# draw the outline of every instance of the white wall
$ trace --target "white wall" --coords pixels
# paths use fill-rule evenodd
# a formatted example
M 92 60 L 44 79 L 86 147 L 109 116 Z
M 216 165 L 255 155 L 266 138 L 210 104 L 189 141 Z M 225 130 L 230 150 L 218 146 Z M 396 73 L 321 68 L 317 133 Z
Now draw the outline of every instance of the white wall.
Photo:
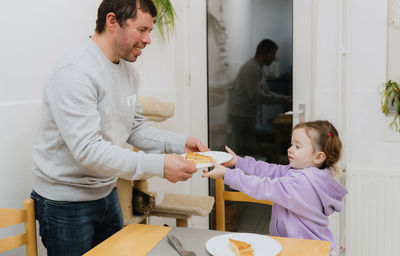
M 83 1 L 79 0 L 61 0 L 57 1 L 45 0 L 34 1 L 22 0 L 4 2 L 0 11 L 0 28 L 2 35 L 0 53 L 0 122 L 0 190 L 1 194 L 0 207 L 21 208 L 24 199 L 28 197 L 31 191 L 32 166 L 31 149 L 40 116 L 41 96 L 45 78 L 55 61 L 70 47 L 91 35 L 94 30 L 97 11 L 100 0 Z M 151 96 L 176 103 L 176 115 L 161 126 L 167 129 L 198 137 L 203 141 L 207 142 L 206 80 L 205 1 L 196 1 L 187 5 L 188 1 L 174 0 L 173 2 L 179 18 L 177 21 L 176 32 L 169 42 L 163 43 L 156 29 L 152 34 L 152 44 L 147 47 L 138 61 L 134 64 L 141 74 L 142 85 L 141 92 L 144 96 Z M 161 180 L 150 185 L 151 189 L 161 192 L 165 191 L 208 195 L 207 179 L 201 179 L 198 174 L 191 182 L 172 184 Z M 191 223 L 192 226 L 207 228 L 208 218 L 194 218 Z M 4 254 L 8 256 L 25 254 L 21 248 Z M 0 237 L 11 234 L 11 229 L 0 230 Z M 192 115 L 199 121 L 199 125 L 192 125 Z M 191 83 L 185 81 L 190 73 L 192 78 Z M 40 252 L 44 252 L 39 240 Z
M 387 80 L 391 79 L 395 81 L 400 82 L 400 72 L 398 71 L 400 55 L 400 47 L 398 47 L 400 40 L 400 27 L 396 27 L 393 23 L 393 8 L 397 3 L 397 8 L 400 8 L 399 1 L 393 0 L 388 0 L 388 24 L 389 22 L 388 29 L 388 54 L 388 63 Z
M 398 69 L 400 61 L 393 57 L 399 54 L 397 47 L 392 47 L 399 44 L 394 40 L 388 41 L 387 29 L 391 29 L 393 38 L 399 38 L 399 29 L 395 30 L 388 24 L 388 6 L 377 0 L 366 3 L 364 1 L 356 0 L 349 6 L 351 19 L 350 29 L 352 34 L 350 45 L 351 52 L 350 67 L 351 74 L 348 95 L 349 93 L 349 133 L 353 135 L 350 139 L 351 151 L 349 161 L 354 164 L 381 165 L 396 166 L 400 172 L 399 162 L 397 157 L 400 149 L 400 135 L 395 133 L 389 128 L 385 122 L 385 118 L 380 109 L 380 97 L 379 93 L 382 83 L 390 79 L 396 79 L 399 83 L 400 73 Z M 388 73 L 388 58 L 390 61 L 390 73 Z M 368 27 L 373 24 L 375 27 Z
M 312 3 L 312 53 L 310 57 L 313 62 L 310 66 L 312 87 L 311 94 L 312 98 L 311 105 L 312 109 L 310 119 L 316 119 L 325 118 L 333 121 L 339 130 L 344 146 L 343 165 L 348 168 L 349 176 L 355 169 L 351 166 L 357 166 L 357 172 L 376 170 L 383 175 L 387 172 L 400 172 L 398 157 L 400 150 L 400 134 L 396 134 L 388 127 L 387 122 L 380 109 L 380 97 L 379 92 L 381 84 L 388 79 L 399 79 L 400 75 L 398 68 L 400 61 L 393 56 L 398 56 L 398 40 L 399 32 L 391 35 L 392 41 L 388 42 L 387 31 L 393 28 L 388 25 L 388 11 L 386 1 L 377 0 L 369 1 L 355 0 L 349 1 L 343 0 L 339 1 L 319 0 Z M 360 230 L 345 230 L 343 226 L 340 232 L 346 231 L 347 238 L 343 236 L 339 238 L 340 245 L 347 247 L 347 255 L 364 255 L 359 249 L 363 245 L 345 244 L 345 241 L 354 241 L 355 237 L 348 237 L 357 235 L 357 240 L 365 244 L 373 245 L 375 241 L 368 240 L 369 236 L 365 236 L 360 240 Z M 377 220 L 362 219 L 362 225 L 367 233 L 377 233 L 380 225 L 372 226 L 372 222 L 384 223 L 384 217 Z M 381 208 L 390 208 L 393 201 L 399 200 L 399 196 L 393 195 L 393 198 L 380 201 Z M 386 244 L 396 243 L 400 237 L 384 237 Z M 346 211 L 346 215 L 353 217 L 345 220 L 350 221 L 355 218 L 359 220 L 360 216 L 354 216 L 353 212 Z M 363 205 L 363 210 L 358 209 L 359 212 L 368 211 L 369 205 Z M 349 193 L 356 193 L 357 189 L 348 186 Z M 348 200 L 346 206 L 351 206 L 356 202 Z M 353 194 L 350 198 L 358 198 Z M 391 255 L 399 252 L 390 252 Z
M 17 0 L 3 3 L 0 12 L 0 29 L 3 35 L 1 40 L 0 57 L 0 123 L 0 171 L 1 175 L 0 186 L 1 197 L 0 202 L 0 207 L 22 208 L 23 200 L 31 194 L 31 147 L 39 122 L 42 89 L 46 75 L 58 57 L 67 49 L 89 35 L 94 29 L 97 7 L 100 1 L 81 1 L 77 0 L 69 1 L 59 1 L 43 0 L 37 1 Z M 24 250 L 20 248 L 9 252 L 4 255 L 24 255 Z M 7 229 L 0 231 L 2 236 L 12 231 Z
M 388 41 L 388 29 L 394 32 L 388 18 L 389 11 L 388 1 L 369 1 L 353 0 L 349 6 L 350 28 L 351 34 L 350 46 L 351 52 L 349 67 L 350 73 L 348 95 L 348 135 L 349 151 L 348 162 L 349 166 L 361 166 L 361 168 L 353 168 L 348 171 L 356 173 L 360 171 L 366 173 L 370 169 L 376 170 L 376 174 L 385 175 L 391 171 L 399 176 L 400 170 L 399 160 L 400 144 L 400 134 L 395 132 L 388 127 L 388 119 L 380 111 L 380 92 L 382 83 L 390 79 L 396 79 L 399 83 L 400 73 L 399 68 L 400 62 L 398 58 L 391 59 L 399 54 L 398 50 L 399 40 Z M 396 244 L 400 237 L 399 231 L 393 236 L 384 230 L 394 227 L 390 217 L 393 211 L 386 214 L 385 209 L 390 209 L 400 201 L 400 195 L 393 190 L 390 197 L 385 197 L 380 203 L 379 207 L 383 213 L 373 222 L 377 223 L 368 230 L 368 234 L 386 234 L 384 243 L 378 243 L 369 236 L 362 236 L 361 244 L 349 243 L 347 245 L 350 255 L 361 255 L 364 248 L 362 244 L 372 244 L 375 252 L 379 252 L 385 255 L 396 255 L 398 251 L 383 252 L 392 244 Z M 349 241 L 353 241 L 362 234 L 359 229 L 349 231 Z M 399 38 L 398 27 L 395 33 L 389 39 Z M 354 218 L 353 212 L 348 212 L 348 221 Z M 364 204 L 361 209 L 367 213 L 369 206 Z M 382 184 L 379 178 L 374 189 L 379 188 Z M 357 189 L 349 187 L 350 193 Z M 373 251 L 369 250 L 370 255 L 374 255 Z

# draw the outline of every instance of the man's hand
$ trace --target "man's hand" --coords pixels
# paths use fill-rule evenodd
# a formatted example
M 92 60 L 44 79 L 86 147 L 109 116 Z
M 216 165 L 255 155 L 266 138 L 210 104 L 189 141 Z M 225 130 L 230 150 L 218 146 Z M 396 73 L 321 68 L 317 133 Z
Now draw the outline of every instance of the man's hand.
M 192 177 L 192 176 L 197 170 L 198 169 L 194 165 L 184 158 L 183 157 L 176 154 L 167 154 L 165 155 L 164 164 L 164 178 L 168 180 L 173 183 L 175 183 L 178 181 L 185 181 Z
M 213 163 L 214 169 L 209 172 L 208 173 L 205 169 L 203 172 L 204 174 L 201 176 L 203 177 L 207 177 L 216 179 L 225 177 L 226 171 L 226 167 L 222 166 L 223 165 L 218 164 L 213 160 L 211 160 L 212 165 Z
M 199 139 L 189 136 L 186 142 L 186 143 L 184 151 L 185 153 L 192 152 L 203 152 L 211 150 L 205 146 Z

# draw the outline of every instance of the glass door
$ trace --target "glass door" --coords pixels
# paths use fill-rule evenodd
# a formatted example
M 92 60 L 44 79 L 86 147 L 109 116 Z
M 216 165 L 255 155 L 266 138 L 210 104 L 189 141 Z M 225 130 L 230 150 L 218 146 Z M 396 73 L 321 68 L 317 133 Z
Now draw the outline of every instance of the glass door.
M 292 20 L 293 0 L 208 0 L 207 4 L 208 38 L 208 79 L 209 145 L 212 150 L 225 151 L 225 145 L 229 146 L 236 153 L 241 156 L 251 156 L 259 160 L 282 164 L 288 164 L 287 149 L 290 143 L 290 134 L 292 126 L 292 116 L 284 113 L 292 111 Z M 268 225 L 270 217 L 271 206 L 249 203 L 226 203 L 226 231 L 248 232 L 268 234 Z M 215 195 L 215 182 L 210 179 L 210 194 Z M 210 227 L 215 229 L 215 218 L 211 217 Z

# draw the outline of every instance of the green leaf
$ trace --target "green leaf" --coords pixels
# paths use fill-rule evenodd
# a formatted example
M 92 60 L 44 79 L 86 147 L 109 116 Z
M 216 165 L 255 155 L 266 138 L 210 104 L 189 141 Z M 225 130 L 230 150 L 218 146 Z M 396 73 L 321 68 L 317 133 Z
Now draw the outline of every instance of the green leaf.
M 392 121 L 391 121 L 389 125 L 390 127 L 395 129 L 396 132 L 400 132 L 400 87 L 398 83 L 394 81 L 390 80 L 389 80 L 384 84 L 384 88 L 383 91 L 379 94 L 381 94 L 381 110 L 384 115 L 387 116 L 390 114 L 390 109 L 393 109 L 395 113 L 394 112 L 394 117 Z
M 157 10 L 157 15 L 155 23 L 158 29 L 163 40 L 165 41 L 166 37 L 169 39 L 169 38 L 174 31 L 175 29 L 175 20 L 177 17 L 176 13 L 170 0 L 153 0 Z

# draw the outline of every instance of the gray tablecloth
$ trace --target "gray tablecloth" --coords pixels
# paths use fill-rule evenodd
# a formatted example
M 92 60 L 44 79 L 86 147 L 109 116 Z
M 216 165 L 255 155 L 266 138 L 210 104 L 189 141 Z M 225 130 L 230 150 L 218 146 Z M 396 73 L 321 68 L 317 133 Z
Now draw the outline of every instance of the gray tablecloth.
M 226 232 L 211 230 L 206 230 L 190 228 L 185 228 L 175 227 L 167 234 L 172 234 L 178 238 L 181 242 L 183 246 L 186 250 L 190 250 L 195 252 L 197 256 L 208 256 L 210 255 L 207 251 L 205 246 L 207 241 L 211 238 L 219 235 L 231 233 L 232 232 Z M 167 241 L 167 237 L 165 237 L 146 255 L 151 256 L 179 256 L 179 253 L 174 250 Z

